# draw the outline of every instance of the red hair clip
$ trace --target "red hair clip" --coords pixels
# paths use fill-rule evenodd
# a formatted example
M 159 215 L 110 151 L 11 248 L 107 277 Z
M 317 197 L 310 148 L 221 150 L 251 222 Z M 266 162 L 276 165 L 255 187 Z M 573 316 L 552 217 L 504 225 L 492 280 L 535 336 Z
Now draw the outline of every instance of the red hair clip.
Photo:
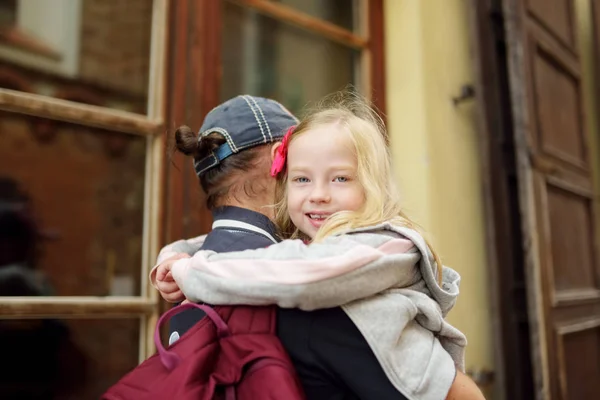
M 277 148 L 275 156 L 272 165 L 270 173 L 272 177 L 276 177 L 284 168 L 286 163 L 288 146 L 289 140 L 291 136 L 295 129 L 295 126 L 293 126 L 288 129 L 282 140 L 281 145 Z

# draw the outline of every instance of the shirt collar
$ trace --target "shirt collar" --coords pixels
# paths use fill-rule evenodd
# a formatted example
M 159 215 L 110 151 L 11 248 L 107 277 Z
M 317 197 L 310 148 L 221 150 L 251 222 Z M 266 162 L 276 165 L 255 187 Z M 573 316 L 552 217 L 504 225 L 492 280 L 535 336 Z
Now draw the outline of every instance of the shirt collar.
M 225 219 L 240 221 L 253 225 L 264 230 L 274 237 L 278 237 L 276 225 L 265 215 L 252 210 L 233 206 L 223 206 L 212 211 L 213 219 L 215 221 Z

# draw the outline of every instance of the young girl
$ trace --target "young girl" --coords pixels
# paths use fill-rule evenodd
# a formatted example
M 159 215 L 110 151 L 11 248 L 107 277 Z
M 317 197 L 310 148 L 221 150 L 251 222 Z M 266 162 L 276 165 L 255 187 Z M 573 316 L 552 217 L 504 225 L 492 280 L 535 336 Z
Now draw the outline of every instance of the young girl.
M 360 100 L 346 98 L 305 118 L 297 127 L 290 129 L 273 155 L 272 175 L 278 179 L 278 193 L 281 199 L 276 209 L 276 220 L 283 236 L 289 239 L 262 249 L 217 254 L 210 251 L 198 251 L 192 257 L 161 264 L 150 274 L 154 284 L 171 274 L 177 284 L 161 293 L 165 298 L 180 290 L 188 300 L 222 305 L 233 304 L 268 305 L 309 310 L 341 306 L 364 336 L 393 385 L 409 399 L 444 399 L 448 393 L 458 368 L 463 371 L 465 336 L 443 319 L 456 301 L 460 277 L 454 270 L 442 266 L 437 256 L 401 209 L 391 172 L 391 163 L 382 123 L 373 111 Z M 175 246 L 164 251 L 159 258 L 160 262 L 179 249 Z M 183 244 L 197 248 L 200 243 L 197 239 Z

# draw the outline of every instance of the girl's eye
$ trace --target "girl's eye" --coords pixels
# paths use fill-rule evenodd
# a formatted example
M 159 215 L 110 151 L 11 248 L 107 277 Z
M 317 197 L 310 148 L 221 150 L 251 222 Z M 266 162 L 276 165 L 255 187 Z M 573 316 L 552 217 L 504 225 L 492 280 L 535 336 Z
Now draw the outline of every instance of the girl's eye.
M 293 179 L 293 182 L 302 183 L 308 183 L 309 181 L 309 179 L 305 177 L 297 177 Z
M 339 176 L 335 178 L 334 177 L 334 182 L 341 182 L 339 183 L 348 182 L 349 180 L 349 178 L 344 176 Z

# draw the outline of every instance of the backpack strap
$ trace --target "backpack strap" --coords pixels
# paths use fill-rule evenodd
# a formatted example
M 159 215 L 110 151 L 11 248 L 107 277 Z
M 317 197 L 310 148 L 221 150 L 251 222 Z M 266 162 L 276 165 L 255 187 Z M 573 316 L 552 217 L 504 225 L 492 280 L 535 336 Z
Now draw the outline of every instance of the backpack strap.
M 276 322 L 277 306 L 217 306 L 215 309 L 227 324 L 232 334 L 242 334 L 246 333 L 265 334 L 276 334 Z
M 154 339 L 161 362 L 168 370 L 172 370 L 180 364 L 182 358 L 174 352 L 166 350 L 162 344 L 160 336 L 160 329 L 164 322 L 168 321 L 173 316 L 185 310 L 196 308 L 204 311 L 206 315 L 212 322 L 216 328 L 218 338 L 228 337 L 231 333 L 231 332 L 228 326 L 220 315 L 215 310 L 208 306 L 192 303 L 187 303 L 172 308 L 163 314 L 158 321 L 155 330 Z
M 194 308 L 201 309 L 216 327 L 217 338 L 223 338 L 231 335 L 240 334 L 276 334 L 276 306 L 227 306 L 211 308 L 210 306 L 193 303 L 187 303 L 172 308 L 163 314 L 158 321 L 155 330 L 154 339 L 161 362 L 168 370 L 174 370 L 180 363 L 182 358 L 174 352 L 165 349 L 161 342 L 160 333 L 161 326 L 173 316 L 185 310 Z

